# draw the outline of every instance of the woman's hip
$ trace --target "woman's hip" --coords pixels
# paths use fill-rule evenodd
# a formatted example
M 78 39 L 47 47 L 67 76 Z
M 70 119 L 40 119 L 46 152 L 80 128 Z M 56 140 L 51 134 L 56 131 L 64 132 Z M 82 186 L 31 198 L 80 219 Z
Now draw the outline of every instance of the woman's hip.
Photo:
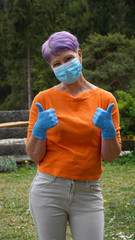
M 64 178 L 57 177 L 37 171 L 37 173 L 32 183 L 30 191 L 31 204 L 35 206 L 42 207 L 46 207 L 55 206 L 60 207 L 65 211 L 69 211 L 69 209 L 73 208 L 77 210 L 82 209 L 82 211 L 88 211 L 89 208 L 92 211 L 96 211 L 103 210 L 103 201 L 102 192 L 100 186 L 100 180 L 85 181 L 75 180 Z

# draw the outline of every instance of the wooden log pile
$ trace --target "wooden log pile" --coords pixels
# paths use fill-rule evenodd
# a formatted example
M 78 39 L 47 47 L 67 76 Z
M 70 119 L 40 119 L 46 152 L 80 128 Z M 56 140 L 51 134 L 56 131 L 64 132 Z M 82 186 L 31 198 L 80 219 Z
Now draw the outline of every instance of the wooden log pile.
M 25 162 L 27 159 L 27 161 L 31 161 L 31 160 L 27 155 L 25 151 L 25 146 L 27 135 L 27 130 L 29 121 L 29 111 L 27 110 L 18 110 L 16 111 L 0 111 L 0 156 L 14 156 L 16 159 L 17 163 Z

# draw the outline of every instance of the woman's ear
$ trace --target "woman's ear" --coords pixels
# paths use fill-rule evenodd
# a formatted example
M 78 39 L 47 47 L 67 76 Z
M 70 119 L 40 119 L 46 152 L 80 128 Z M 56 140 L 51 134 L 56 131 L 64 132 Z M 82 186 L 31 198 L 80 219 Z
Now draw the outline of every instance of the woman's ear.
M 78 57 L 81 64 L 82 64 L 82 54 L 81 49 L 78 49 Z

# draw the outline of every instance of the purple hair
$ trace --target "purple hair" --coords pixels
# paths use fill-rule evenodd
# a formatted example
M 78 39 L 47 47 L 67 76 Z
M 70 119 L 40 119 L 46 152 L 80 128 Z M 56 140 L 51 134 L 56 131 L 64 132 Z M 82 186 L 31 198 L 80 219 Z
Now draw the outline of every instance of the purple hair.
M 60 32 L 56 32 L 51 35 L 48 39 L 42 46 L 42 55 L 45 60 L 46 60 L 49 64 L 51 59 L 51 55 L 52 55 L 56 56 L 60 54 L 60 52 L 67 50 L 71 50 L 75 52 L 76 52 L 79 47 L 79 45 L 78 41 L 76 37 L 70 33 L 66 31 L 62 31 Z

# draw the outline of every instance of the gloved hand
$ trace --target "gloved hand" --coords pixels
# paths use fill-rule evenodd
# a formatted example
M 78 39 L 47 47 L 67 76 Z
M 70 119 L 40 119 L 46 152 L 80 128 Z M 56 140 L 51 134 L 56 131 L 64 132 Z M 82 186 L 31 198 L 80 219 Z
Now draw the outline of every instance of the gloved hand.
M 40 139 L 46 139 L 47 135 L 47 129 L 49 129 L 56 126 L 58 123 L 55 111 L 54 109 L 49 109 L 45 111 L 44 110 L 41 104 L 40 103 L 36 103 L 36 105 L 38 108 L 38 116 L 37 121 L 34 126 L 32 131 L 32 135 L 37 138 Z
M 101 128 L 102 132 L 101 130 L 101 135 L 103 139 L 112 139 L 116 137 L 116 131 L 114 125 L 112 121 L 112 109 L 114 105 L 114 103 L 111 103 L 108 107 L 106 111 L 101 108 L 97 108 L 93 119 L 93 124 L 98 127 Z

